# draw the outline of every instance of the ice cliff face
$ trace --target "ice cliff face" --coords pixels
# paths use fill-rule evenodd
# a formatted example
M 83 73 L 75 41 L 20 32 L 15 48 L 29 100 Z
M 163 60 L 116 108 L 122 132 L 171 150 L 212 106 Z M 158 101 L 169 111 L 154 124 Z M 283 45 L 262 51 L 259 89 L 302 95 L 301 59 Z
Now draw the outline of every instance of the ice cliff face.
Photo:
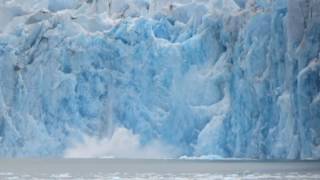
M 154 0 L 124 0 L 120 1 L 104 0 L 0 0 L 0 156 L 62 156 L 73 142 L 81 142 L 85 136 L 101 139 L 112 136 L 114 131 L 119 127 L 129 129 L 132 134 L 138 135 L 141 146 L 146 146 L 155 140 L 167 145 L 176 147 L 181 155 L 195 156 L 214 155 L 226 157 L 271 159 L 275 158 L 292 159 L 320 158 L 320 0 L 203 0 L 199 1 L 183 0 L 168 1 Z

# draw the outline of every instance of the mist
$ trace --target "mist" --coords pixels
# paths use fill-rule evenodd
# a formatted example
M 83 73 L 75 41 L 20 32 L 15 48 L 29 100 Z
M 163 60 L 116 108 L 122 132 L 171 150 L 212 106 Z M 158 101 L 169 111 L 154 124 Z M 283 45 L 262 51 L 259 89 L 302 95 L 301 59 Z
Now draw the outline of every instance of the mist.
M 64 157 L 69 158 L 133 158 L 154 159 L 173 158 L 178 156 L 179 152 L 175 147 L 166 144 L 158 140 L 154 140 L 146 145 L 142 145 L 140 142 L 140 135 L 134 134 L 129 130 L 121 127 L 116 129 L 111 137 L 101 139 L 94 137 L 85 136 L 83 143 L 76 142 L 69 148 L 64 152 Z

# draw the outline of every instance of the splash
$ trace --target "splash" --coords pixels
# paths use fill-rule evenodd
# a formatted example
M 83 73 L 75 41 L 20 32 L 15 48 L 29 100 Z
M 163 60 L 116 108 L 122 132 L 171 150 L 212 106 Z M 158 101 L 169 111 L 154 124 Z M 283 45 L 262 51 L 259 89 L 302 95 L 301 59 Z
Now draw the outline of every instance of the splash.
M 155 140 L 145 146 L 140 143 L 140 136 L 125 128 L 120 127 L 116 129 L 111 137 L 101 139 L 94 137 L 84 136 L 84 143 L 76 143 L 70 148 L 65 151 L 65 158 L 106 158 L 104 157 L 112 158 L 136 158 L 157 159 L 172 158 L 177 156 L 178 152 L 174 147 L 167 145 L 163 143 L 158 140 Z

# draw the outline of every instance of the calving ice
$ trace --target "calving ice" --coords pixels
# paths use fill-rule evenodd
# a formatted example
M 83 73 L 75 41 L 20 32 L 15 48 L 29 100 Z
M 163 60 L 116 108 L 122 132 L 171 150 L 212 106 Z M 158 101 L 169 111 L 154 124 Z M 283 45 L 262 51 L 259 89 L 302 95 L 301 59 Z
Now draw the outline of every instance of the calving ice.
M 188 157 L 192 156 L 205 157 L 271 159 L 320 159 L 320 1 L 316 0 L 88 0 L 0 0 L 0 155 L 6 157 L 52 156 L 111 157 L 142 157 L 144 153 L 165 158 Z

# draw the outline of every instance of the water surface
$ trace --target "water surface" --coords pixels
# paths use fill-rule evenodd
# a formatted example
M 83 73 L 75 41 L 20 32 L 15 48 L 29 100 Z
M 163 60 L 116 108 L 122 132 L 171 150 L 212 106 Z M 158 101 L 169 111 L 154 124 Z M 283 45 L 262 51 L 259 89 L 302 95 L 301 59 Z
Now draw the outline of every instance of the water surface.
M 111 159 L 2 159 L 0 162 L 0 180 L 15 179 L 21 180 L 46 179 L 92 179 L 96 180 L 105 179 L 320 179 L 320 161 L 230 161 L 217 161 L 195 160 L 145 160 Z

